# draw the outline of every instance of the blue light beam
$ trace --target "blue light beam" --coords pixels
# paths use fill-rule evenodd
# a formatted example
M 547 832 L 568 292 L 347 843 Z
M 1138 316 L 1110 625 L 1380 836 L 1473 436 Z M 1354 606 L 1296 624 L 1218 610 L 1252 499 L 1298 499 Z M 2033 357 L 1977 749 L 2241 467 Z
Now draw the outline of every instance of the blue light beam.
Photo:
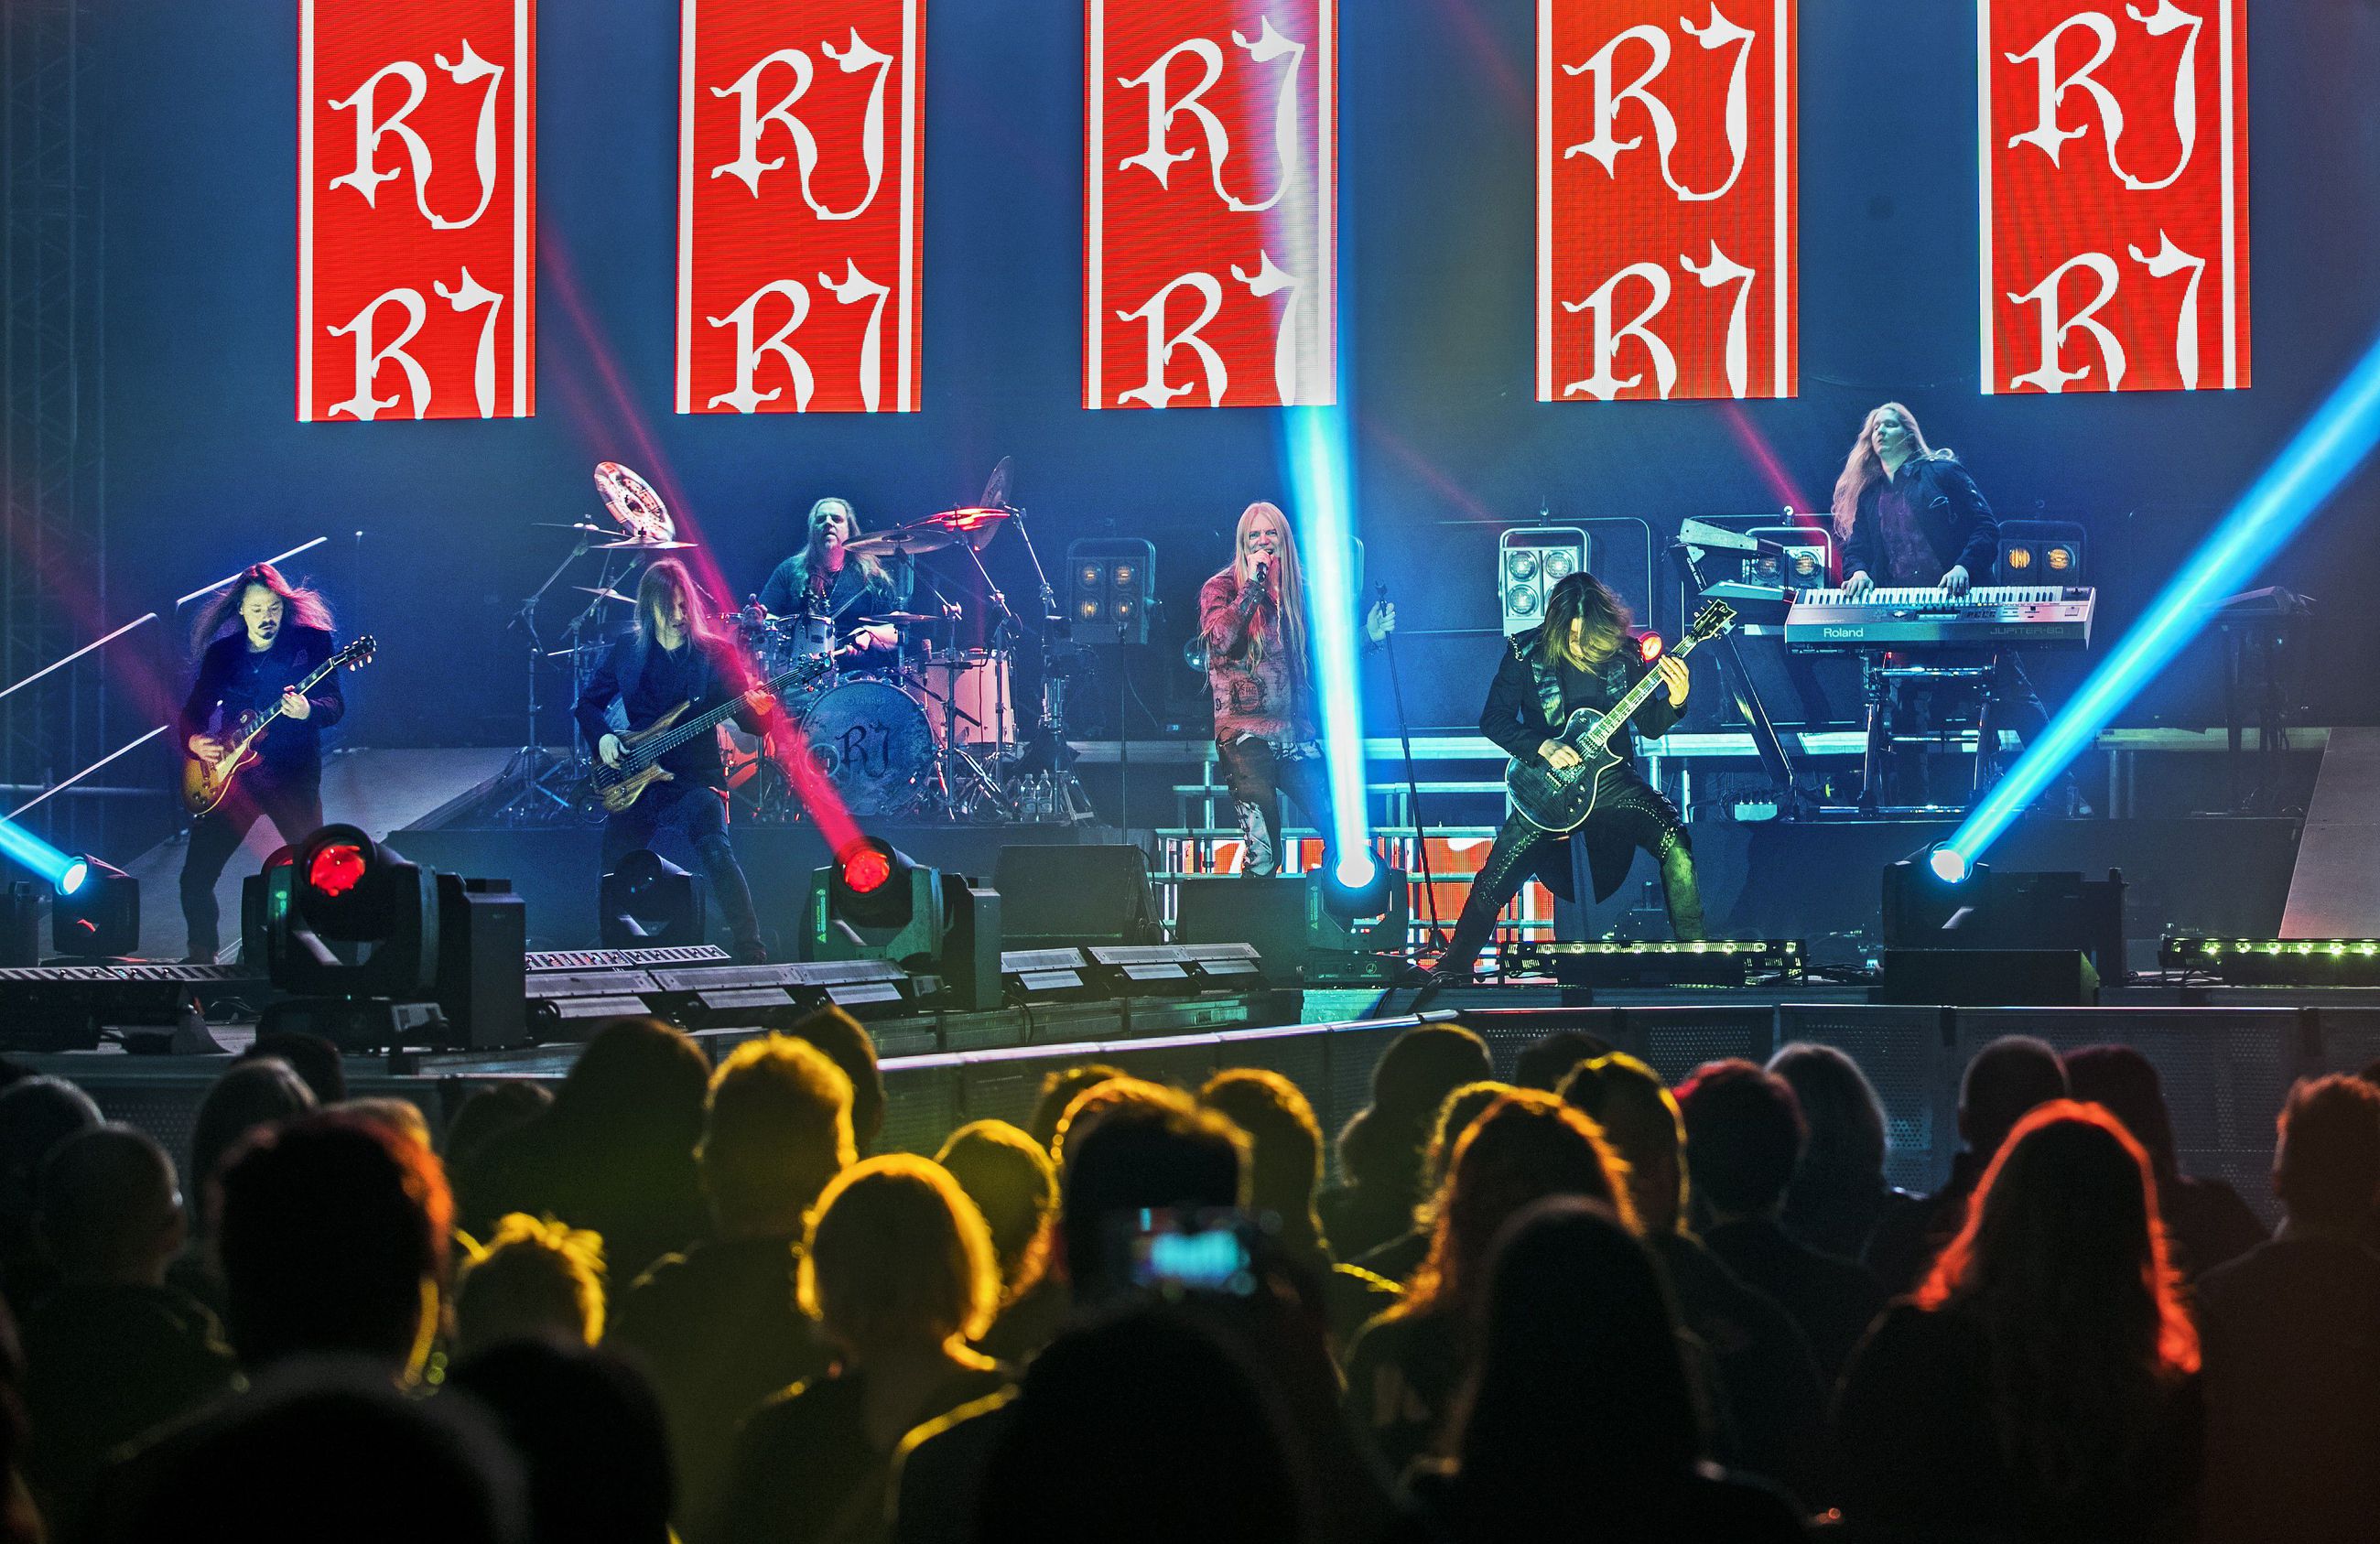
M 2111 653 L 1945 844 L 1971 864 L 2097 736 L 2121 709 L 2205 626 L 2209 604 L 2252 579 L 2264 564 L 2302 528 L 2380 442 L 2380 339 L 2373 346 L 2206 540 Z
M 1307 589 L 1308 631 L 1313 648 L 1317 707 L 1331 805 L 1329 816 L 1341 881 L 1354 887 L 1369 881 L 1374 861 L 1370 854 L 1357 641 L 1363 612 L 1354 572 L 1354 474 L 1345 409 L 1334 406 L 1284 408 L 1293 512 Z
M 16 822 L 0 818 L 0 857 L 17 862 L 53 887 L 61 887 L 75 861 L 70 856 L 53 846 Z

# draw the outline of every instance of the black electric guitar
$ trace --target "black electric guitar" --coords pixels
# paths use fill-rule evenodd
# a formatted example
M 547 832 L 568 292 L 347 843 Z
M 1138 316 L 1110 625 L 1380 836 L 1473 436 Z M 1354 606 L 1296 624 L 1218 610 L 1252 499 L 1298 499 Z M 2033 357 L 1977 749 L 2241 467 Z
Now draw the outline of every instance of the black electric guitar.
M 1511 760 L 1504 777 L 1512 806 L 1520 816 L 1547 833 L 1570 833 L 1592 815 L 1608 772 L 1625 764 L 1625 757 L 1610 748 L 1610 741 L 1623 733 L 1630 718 L 1663 683 L 1658 669 L 1648 669 L 1638 682 L 1608 709 L 1578 708 L 1552 739 L 1569 746 L 1582 757 L 1579 764 L 1560 771 L 1548 766 L 1536 756 Z M 1683 638 L 1670 652 L 1682 659 L 1705 641 L 1724 635 L 1735 626 L 1736 613 L 1725 602 L 1712 601 L 1702 606 Z
M 285 697 L 268 711 L 242 712 L 217 736 L 226 748 L 213 762 L 186 753 L 183 780 L 183 799 L 189 814 L 201 817 L 218 808 L 229 793 L 239 772 L 258 760 L 256 744 L 268 728 L 285 714 Z M 299 696 L 307 696 L 314 686 L 341 668 L 357 669 L 370 662 L 376 651 L 376 639 L 368 635 L 353 639 L 324 661 L 295 688 Z
M 691 703 L 681 703 L 640 731 L 621 736 L 621 755 L 616 767 L 595 762 L 581 801 L 613 814 L 625 809 L 654 782 L 671 780 L 674 775 L 658 765 L 661 756 L 703 734 L 710 734 L 745 705 L 740 692 L 699 714 L 686 717 Z M 820 656 L 803 657 L 786 670 L 759 684 L 770 695 L 783 697 L 790 687 L 797 692 L 819 681 L 829 670 L 831 662 Z

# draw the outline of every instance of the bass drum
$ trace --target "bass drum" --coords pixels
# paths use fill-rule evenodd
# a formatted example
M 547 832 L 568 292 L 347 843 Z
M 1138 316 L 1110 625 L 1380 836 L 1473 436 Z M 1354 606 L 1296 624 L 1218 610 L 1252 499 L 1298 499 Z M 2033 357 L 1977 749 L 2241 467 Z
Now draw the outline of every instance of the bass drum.
M 897 815 L 911 812 L 926 796 L 936 768 L 936 749 L 923 709 L 906 693 L 881 681 L 849 681 L 819 696 L 801 718 L 800 728 L 813 764 L 856 815 Z

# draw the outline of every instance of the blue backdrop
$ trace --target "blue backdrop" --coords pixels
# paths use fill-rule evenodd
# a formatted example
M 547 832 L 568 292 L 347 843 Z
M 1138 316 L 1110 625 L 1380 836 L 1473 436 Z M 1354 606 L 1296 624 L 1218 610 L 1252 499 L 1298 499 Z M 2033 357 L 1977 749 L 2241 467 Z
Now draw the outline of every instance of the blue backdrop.
M 672 0 L 549 0 L 539 18 L 539 417 L 524 421 L 298 425 L 292 417 L 296 17 L 291 0 L 124 0 L 103 9 L 98 76 L 107 162 L 103 284 L 111 612 L 125 617 L 239 565 L 320 533 L 335 539 L 303 565 L 384 649 L 350 726 L 367 743 L 518 743 L 522 666 L 504 623 L 567 541 L 530 524 L 586 517 L 597 459 L 640 462 L 639 422 L 738 584 L 756 590 L 815 496 L 844 493 L 876 524 L 967 501 L 1002 454 L 1054 565 L 1072 536 L 1149 535 L 1177 636 L 1246 501 L 1287 497 L 1275 415 L 1260 411 L 1083 412 L 1078 401 L 1081 11 L 1075 0 L 932 0 L 928 38 L 923 413 L 905 416 L 677 417 L 671 412 L 677 9 Z M 1642 517 L 1665 535 L 1680 517 L 1821 504 L 1864 410 L 1894 395 L 1964 457 L 2001 512 L 2088 522 L 2109 626 L 2121 626 L 2380 326 L 2380 125 L 2367 84 L 2380 74 L 2380 11 L 2368 0 L 2258 0 L 2250 41 L 2256 386 L 2241 394 L 1983 398 L 1975 387 L 1974 27 L 1966 0 L 1818 0 L 1802 7 L 1802 397 L 1779 404 L 1536 404 L 1532 393 L 1531 0 L 1365 0 L 1342 19 L 1342 286 L 1364 536 L 1409 628 L 1407 690 L 1421 722 L 1467 721 L 1491 665 L 1486 638 L 1429 641 L 1425 631 L 1494 626 L 1493 530 L 1536 516 Z M 2325 646 L 2358 663 L 2380 656 L 2367 477 L 2267 575 L 2323 599 Z M 2380 717 L 2380 672 L 2318 672 L 2316 710 L 2337 721 Z M 2207 694 L 2170 681 L 2137 709 L 2204 718 Z M 1148 660 L 1149 706 L 1196 687 L 1169 659 Z M 1017 546 L 1006 538 L 990 554 L 1004 585 L 1029 596 Z M 1771 446 L 1784 488 L 1747 447 Z

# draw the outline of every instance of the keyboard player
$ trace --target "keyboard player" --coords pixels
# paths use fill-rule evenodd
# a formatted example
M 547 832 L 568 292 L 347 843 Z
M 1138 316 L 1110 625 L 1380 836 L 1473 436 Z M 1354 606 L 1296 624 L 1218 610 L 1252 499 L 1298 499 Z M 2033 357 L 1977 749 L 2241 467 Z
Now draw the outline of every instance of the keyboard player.
M 1929 447 L 1912 413 L 1899 402 L 1887 402 L 1868 413 L 1836 484 L 1832 503 L 1835 530 L 1841 548 L 1845 596 L 1852 599 L 1874 588 L 1937 588 L 1952 597 L 1964 596 L 1979 576 L 1988 582 L 1998 558 L 1998 530 L 1992 510 L 1973 477 L 1952 453 Z M 1997 750 L 2000 728 L 2010 728 L 2027 744 L 2047 723 L 2041 703 L 2013 650 L 1965 659 L 1936 652 L 1925 663 L 1944 667 L 1989 663 L 1994 672 L 1985 692 L 1978 743 Z M 2070 781 L 2065 785 L 2066 803 L 2075 810 L 2081 802 Z M 1978 792 L 1989 781 L 1978 775 Z

